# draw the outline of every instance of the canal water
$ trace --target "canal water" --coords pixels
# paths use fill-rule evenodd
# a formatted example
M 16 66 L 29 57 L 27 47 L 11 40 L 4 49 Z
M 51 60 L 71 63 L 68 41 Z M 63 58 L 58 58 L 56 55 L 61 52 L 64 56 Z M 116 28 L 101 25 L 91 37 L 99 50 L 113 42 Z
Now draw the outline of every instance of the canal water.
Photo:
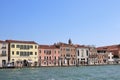
M 88 66 L 72 67 L 47 67 L 43 68 L 45 67 L 37 68 L 31 68 L 15 69 L 0 69 L 0 80 L 120 80 L 120 65 L 110 65 L 108 66 Z

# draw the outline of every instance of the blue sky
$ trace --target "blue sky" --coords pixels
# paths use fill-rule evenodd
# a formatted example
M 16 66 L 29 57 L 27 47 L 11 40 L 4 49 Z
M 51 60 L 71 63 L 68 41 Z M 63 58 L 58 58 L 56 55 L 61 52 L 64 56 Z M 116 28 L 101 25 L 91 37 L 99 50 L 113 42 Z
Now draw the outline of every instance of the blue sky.
M 120 9 L 120 0 L 0 0 L 0 39 L 3 40 L 9 39 L 26 40 L 33 40 L 39 43 L 40 44 L 52 44 L 56 42 L 67 42 L 68 39 L 71 38 L 73 43 L 78 44 L 101 46 L 107 45 L 118 44 L 120 43 Z

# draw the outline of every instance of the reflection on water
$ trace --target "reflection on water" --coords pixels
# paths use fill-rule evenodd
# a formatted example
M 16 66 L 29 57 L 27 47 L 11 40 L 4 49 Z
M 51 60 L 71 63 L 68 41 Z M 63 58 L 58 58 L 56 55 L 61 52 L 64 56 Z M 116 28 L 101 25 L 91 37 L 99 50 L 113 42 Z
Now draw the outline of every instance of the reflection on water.
M 0 80 L 120 80 L 120 65 L 111 65 L 107 66 L 89 66 L 73 67 L 48 67 L 42 68 L 44 67 L 40 68 L 32 68 L 16 69 L 1 69 L 0 72 Z

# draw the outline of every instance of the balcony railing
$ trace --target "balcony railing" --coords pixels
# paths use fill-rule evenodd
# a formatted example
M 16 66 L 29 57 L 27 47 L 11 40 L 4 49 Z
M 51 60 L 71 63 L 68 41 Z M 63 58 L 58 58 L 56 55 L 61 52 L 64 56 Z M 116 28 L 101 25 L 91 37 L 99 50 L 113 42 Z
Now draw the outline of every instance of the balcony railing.
M 6 54 L 2 54 L 1 52 L 0 57 L 4 57 L 8 55 Z
M 2 47 L 1 49 L 6 49 L 6 47 Z

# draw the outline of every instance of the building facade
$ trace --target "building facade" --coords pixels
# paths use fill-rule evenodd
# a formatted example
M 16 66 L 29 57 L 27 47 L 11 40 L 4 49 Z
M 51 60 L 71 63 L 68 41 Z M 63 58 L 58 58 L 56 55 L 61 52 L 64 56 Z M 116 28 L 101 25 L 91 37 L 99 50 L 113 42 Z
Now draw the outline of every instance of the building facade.
M 37 66 L 38 62 L 38 44 L 36 42 L 32 41 L 25 41 L 11 40 L 6 40 L 7 43 L 8 41 L 8 61 L 13 64 L 13 65 L 18 67 L 31 66 Z
M 98 49 L 105 50 L 112 53 L 115 65 L 116 64 L 120 64 L 120 44 L 116 45 L 114 45 L 106 46 L 98 47 Z
M 108 62 L 108 54 L 110 53 L 105 50 L 102 50 L 98 48 L 97 49 L 97 53 L 98 63 L 99 65 L 103 64 L 107 64 Z
M 70 39 L 68 44 L 64 43 L 60 43 L 62 42 L 56 44 L 57 48 L 58 46 L 60 50 L 60 61 L 59 59 L 60 66 L 72 66 L 76 65 L 76 51 L 75 46 L 71 43 Z
M 89 56 L 89 65 L 94 65 L 98 64 L 97 51 L 96 47 L 92 46 L 88 46 L 89 48 L 90 53 Z
M 59 66 L 60 50 L 59 52 L 60 49 L 53 45 L 39 45 L 39 59 L 38 63 L 39 61 L 39 66 Z
M 0 67 L 5 67 L 7 65 L 8 61 L 8 43 L 4 41 L 1 41 L 0 39 Z
M 87 65 L 89 61 L 88 62 L 89 56 L 89 52 L 90 54 L 89 48 L 84 46 L 78 46 L 77 48 L 76 46 L 76 51 L 77 61 L 77 65 Z

